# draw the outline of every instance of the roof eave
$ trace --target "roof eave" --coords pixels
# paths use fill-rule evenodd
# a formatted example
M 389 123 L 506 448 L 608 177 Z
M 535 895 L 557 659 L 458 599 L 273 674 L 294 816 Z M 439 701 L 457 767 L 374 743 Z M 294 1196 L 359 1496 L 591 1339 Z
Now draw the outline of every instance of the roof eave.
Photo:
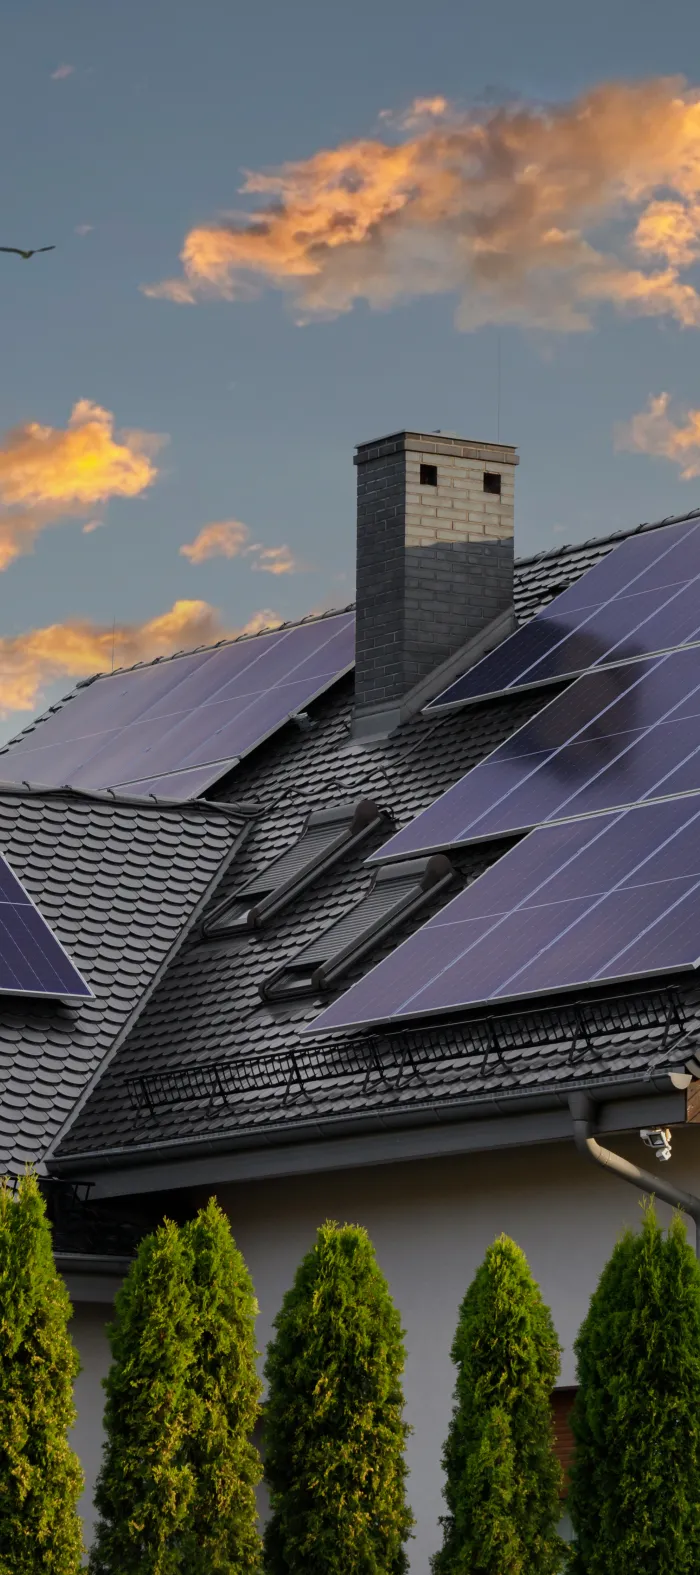
M 426 1102 L 407 1108 L 364 1109 L 350 1116 L 306 1118 L 291 1126 L 289 1117 L 262 1130 L 251 1126 L 209 1137 L 187 1138 L 51 1157 L 47 1166 L 51 1174 L 79 1178 L 89 1174 L 95 1185 L 94 1197 L 182 1187 L 238 1177 L 222 1173 L 239 1170 L 240 1178 L 382 1163 L 408 1158 L 565 1140 L 573 1137 L 568 1099 L 573 1089 L 589 1093 L 599 1107 L 598 1131 L 607 1133 L 637 1129 L 644 1125 L 685 1123 L 688 1076 L 679 1070 L 634 1073 L 622 1079 L 591 1077 L 538 1089 Z M 366 1157 L 367 1141 L 380 1137 L 386 1141 Z M 407 1144 L 402 1138 L 422 1135 L 422 1141 Z M 448 1135 L 455 1136 L 455 1147 L 445 1146 Z M 206 1173 L 195 1181 L 204 1161 Z

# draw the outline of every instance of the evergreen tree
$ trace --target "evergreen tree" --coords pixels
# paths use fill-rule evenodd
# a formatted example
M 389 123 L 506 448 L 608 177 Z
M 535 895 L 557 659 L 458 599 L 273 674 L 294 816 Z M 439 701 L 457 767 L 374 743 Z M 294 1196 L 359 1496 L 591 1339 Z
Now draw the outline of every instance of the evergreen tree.
M 190 1445 L 195 1487 L 191 1513 L 191 1546 L 182 1567 L 187 1575 L 245 1575 L 260 1568 L 261 1546 L 258 1530 L 255 1488 L 263 1473 L 260 1458 L 250 1439 L 258 1414 L 261 1384 L 256 1371 L 255 1317 L 258 1309 L 247 1267 L 233 1240 L 227 1219 L 214 1200 L 183 1230 L 193 1257 L 195 1359 L 188 1379 L 197 1397 L 199 1413 Z
M 625 1233 L 603 1272 L 576 1344 L 580 1386 L 571 1418 L 576 1446 L 569 1503 L 577 1541 L 570 1564 L 574 1575 L 690 1575 L 700 1569 L 700 1266 L 686 1240 L 682 1219 L 676 1215 L 665 1237 L 651 1206 L 645 1211 L 641 1233 Z
M 266 1566 L 271 1575 L 399 1575 L 408 1567 L 404 1546 L 413 1522 L 405 1503 L 404 1425 L 401 1379 L 405 1356 L 400 1321 L 365 1230 L 327 1222 L 318 1232 L 315 1245 L 302 1261 L 275 1323 L 276 1336 L 270 1346 L 265 1370 L 270 1389 L 265 1418 L 266 1476 L 270 1489 L 272 1514 L 265 1531 Z
M 433 1575 L 555 1575 L 566 1548 L 557 1533 L 561 1471 L 553 1451 L 551 1395 L 559 1370 L 559 1347 L 552 1321 L 522 1251 L 503 1234 L 491 1245 L 463 1301 L 451 1357 L 457 1368 L 454 1410 L 443 1457 L 447 1514 L 442 1520 L 444 1545 L 432 1560 Z
M 143 1241 L 116 1300 L 115 1320 L 109 1330 L 113 1363 L 104 1382 L 106 1445 L 94 1501 L 100 1515 L 90 1559 L 92 1575 L 182 1575 L 182 1544 L 189 1527 L 196 1486 L 190 1458 L 190 1437 L 196 1421 L 196 1407 L 190 1380 L 195 1354 L 195 1316 L 192 1294 L 192 1252 L 176 1224 L 168 1221 Z
M 249 1439 L 257 1415 L 260 1385 L 255 1368 L 254 1318 L 257 1310 L 250 1279 L 225 1217 L 213 1200 L 195 1219 L 181 1228 L 169 1221 L 143 1241 L 116 1302 L 116 1319 L 110 1331 L 112 1363 L 106 1382 L 106 1449 L 95 1498 L 100 1517 L 90 1562 L 92 1575 L 246 1575 L 259 1569 L 261 1548 L 256 1526 L 255 1485 L 262 1473 L 259 1458 Z
M 16 1197 L 4 1181 L 0 1193 L 0 1575 L 76 1575 L 82 1564 L 81 1525 L 76 1506 L 83 1484 L 81 1467 L 67 1440 L 67 1431 L 76 1420 L 72 1386 L 80 1365 L 66 1327 L 72 1312 L 66 1288 L 54 1265 L 50 1229 L 36 1178 L 29 1173 L 21 1180 Z

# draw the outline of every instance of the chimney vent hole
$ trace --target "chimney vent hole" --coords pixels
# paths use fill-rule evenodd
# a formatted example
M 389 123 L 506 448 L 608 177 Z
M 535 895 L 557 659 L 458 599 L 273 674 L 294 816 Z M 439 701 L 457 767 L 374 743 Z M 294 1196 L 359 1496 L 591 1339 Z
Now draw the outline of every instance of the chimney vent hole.
M 492 472 L 485 471 L 483 478 L 483 492 L 501 496 L 501 474 Z
M 421 463 L 420 468 L 420 486 L 437 486 L 438 480 L 437 466 L 429 464 Z M 500 477 L 498 477 L 499 485 L 500 492 Z

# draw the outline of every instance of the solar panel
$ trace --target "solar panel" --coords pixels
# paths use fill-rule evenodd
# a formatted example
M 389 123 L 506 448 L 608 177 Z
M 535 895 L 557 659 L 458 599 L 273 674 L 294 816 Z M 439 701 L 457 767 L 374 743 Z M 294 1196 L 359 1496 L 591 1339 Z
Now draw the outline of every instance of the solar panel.
M 558 681 L 599 665 L 634 660 L 700 639 L 700 520 L 696 519 L 625 539 L 568 589 L 425 707 L 427 715 L 508 692 Z
M 57 786 L 68 784 L 89 789 L 125 787 L 133 791 L 137 782 L 150 784 L 148 791 L 159 792 L 157 782 L 178 773 L 221 763 L 219 775 L 276 731 L 285 720 L 311 702 L 352 666 L 354 655 L 354 614 L 344 613 L 101 678 L 86 686 L 36 728 L 8 746 L 0 756 L 0 777 L 8 781 Z
M 173 802 L 187 802 L 195 799 L 221 778 L 226 772 L 237 764 L 237 760 L 216 761 L 209 765 L 188 769 L 164 776 L 143 779 L 121 784 L 114 790 L 118 795 L 144 797 L 152 796 Z
M 534 830 L 323 1013 L 305 1031 L 317 1033 L 387 1021 L 405 1021 L 476 1006 L 697 967 L 700 960 L 700 799 L 683 798 Z
M 695 646 L 620 668 L 595 670 L 574 683 L 374 854 L 373 861 L 398 859 L 529 829 L 552 820 L 586 815 L 659 797 L 700 791 L 700 647 Z
M 4 858 L 0 854 L 0 993 L 39 996 L 64 999 L 91 999 L 93 994 Z

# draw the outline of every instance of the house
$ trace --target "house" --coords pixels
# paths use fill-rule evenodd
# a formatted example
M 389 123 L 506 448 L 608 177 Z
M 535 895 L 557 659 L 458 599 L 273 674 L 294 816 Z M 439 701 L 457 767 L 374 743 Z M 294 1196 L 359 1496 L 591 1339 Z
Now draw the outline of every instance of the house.
M 0 762 L 0 848 L 94 995 L 78 1002 L 0 993 L 3 1164 L 39 1164 L 55 1226 L 55 1249 L 75 1302 L 75 1337 L 83 1359 L 76 1440 L 91 1488 L 98 1465 L 105 1320 L 137 1235 L 164 1215 L 183 1219 L 214 1191 L 226 1209 L 257 1286 L 261 1346 L 315 1227 L 327 1217 L 366 1224 L 405 1324 L 411 1503 L 417 1520 L 411 1567 L 422 1571 L 437 1543 L 441 1496 L 440 1455 L 452 1403 L 450 1350 L 460 1299 L 490 1240 L 504 1229 L 524 1248 L 551 1308 L 564 1351 L 556 1409 L 562 1452 L 575 1369 L 572 1344 L 600 1270 L 622 1226 L 636 1221 L 646 1164 L 662 1197 L 683 1198 L 690 1220 L 700 1186 L 697 1067 L 700 798 L 700 512 L 513 561 L 515 449 L 437 433 L 402 432 L 358 447 L 357 630 L 351 609 L 89 681 L 4 748 Z M 604 1162 L 621 1155 L 626 1178 Z

